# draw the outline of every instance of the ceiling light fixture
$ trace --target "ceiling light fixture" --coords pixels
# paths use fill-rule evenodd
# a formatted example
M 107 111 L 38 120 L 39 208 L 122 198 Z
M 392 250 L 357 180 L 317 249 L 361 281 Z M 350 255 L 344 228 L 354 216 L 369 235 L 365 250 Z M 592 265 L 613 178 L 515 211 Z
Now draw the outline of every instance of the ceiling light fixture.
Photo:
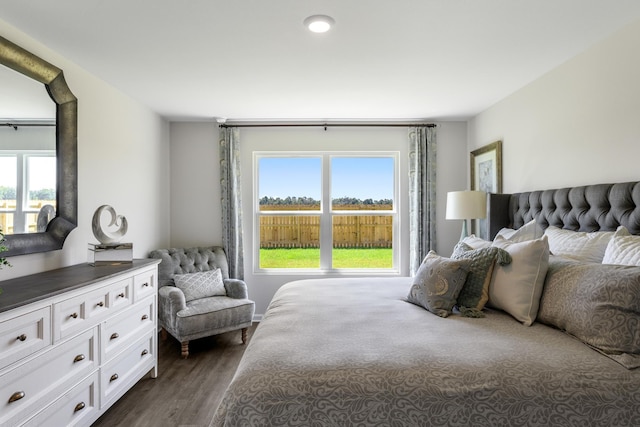
M 335 20 L 329 16 L 325 15 L 314 15 L 308 17 L 303 21 L 305 26 L 311 31 L 317 33 L 322 33 L 326 32 L 335 24 Z

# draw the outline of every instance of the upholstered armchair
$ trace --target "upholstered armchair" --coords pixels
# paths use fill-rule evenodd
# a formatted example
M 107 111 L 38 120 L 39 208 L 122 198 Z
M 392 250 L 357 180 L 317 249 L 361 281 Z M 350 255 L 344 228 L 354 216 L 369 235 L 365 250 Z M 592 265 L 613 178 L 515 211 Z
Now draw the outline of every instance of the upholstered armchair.
M 182 357 L 188 357 L 190 340 L 241 329 L 242 344 L 246 343 L 247 328 L 251 326 L 256 303 L 248 299 L 247 286 L 243 280 L 229 278 L 227 258 L 222 246 L 207 247 L 161 249 L 152 251 L 148 257 L 160 259 L 158 283 L 158 324 L 162 329 L 162 336 L 165 340 L 167 332 L 182 343 Z

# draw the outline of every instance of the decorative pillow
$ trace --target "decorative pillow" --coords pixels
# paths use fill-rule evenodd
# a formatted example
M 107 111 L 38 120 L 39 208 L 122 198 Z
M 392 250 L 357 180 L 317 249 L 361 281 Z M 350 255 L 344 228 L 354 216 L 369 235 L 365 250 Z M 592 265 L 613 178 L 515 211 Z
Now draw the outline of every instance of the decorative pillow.
M 554 255 L 579 261 L 601 263 L 607 246 L 610 240 L 613 236 L 614 232 L 579 232 L 570 230 L 566 230 L 553 226 L 549 226 L 544 233 L 549 238 L 549 245 L 550 253 Z
M 604 264 L 629 265 L 640 266 L 640 236 L 631 235 L 625 227 L 619 226 L 612 238 L 608 243 L 602 262 Z
M 552 257 L 540 306 L 538 320 L 567 332 L 629 369 L 640 367 L 640 267 L 575 262 L 570 260 L 556 260 Z
M 490 247 L 492 242 L 483 239 L 475 236 L 473 233 L 472 235 L 465 237 L 461 242 L 466 244 L 473 249 L 477 249 L 481 248 Z
M 520 242 L 537 239 L 543 236 L 544 230 L 536 223 L 535 218 L 518 229 L 503 228 L 496 234 L 514 242 Z
M 467 276 L 471 262 L 467 260 L 453 260 L 437 255 L 434 251 L 430 251 L 423 261 L 417 272 L 407 298 L 409 302 L 420 306 L 441 317 L 447 317 L 451 312 Z
M 206 297 L 217 296 L 224 296 L 226 293 L 220 268 L 208 271 L 184 274 L 178 274 L 173 276 L 175 285 L 183 291 L 186 302 Z
M 455 246 L 453 253 L 452 259 L 466 259 L 471 260 L 470 269 L 462 289 L 457 299 L 457 306 L 463 316 L 468 317 L 485 317 L 481 311 L 484 307 L 489 297 L 489 287 L 494 266 L 496 262 L 502 265 L 511 263 L 511 256 L 505 250 L 495 247 L 489 247 L 477 249 L 473 249 L 462 241 Z
M 498 235 L 492 245 L 504 249 L 511 255 L 512 262 L 508 265 L 495 265 L 489 290 L 489 305 L 502 310 L 508 313 L 528 327 L 536 318 L 545 277 L 548 268 L 549 256 L 549 249 L 547 236 L 534 240 L 522 242 L 512 242 Z

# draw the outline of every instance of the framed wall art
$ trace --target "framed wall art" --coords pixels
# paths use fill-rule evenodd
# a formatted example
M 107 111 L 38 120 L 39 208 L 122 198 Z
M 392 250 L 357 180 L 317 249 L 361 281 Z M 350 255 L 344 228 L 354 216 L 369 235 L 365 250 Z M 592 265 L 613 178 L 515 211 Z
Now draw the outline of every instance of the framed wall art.
M 488 193 L 502 193 L 502 141 L 497 141 L 470 152 L 470 168 L 471 190 L 475 190 L 484 191 Z M 475 233 L 480 237 L 484 239 L 488 239 L 488 231 L 486 225 L 486 219 L 474 220 L 472 226 Z

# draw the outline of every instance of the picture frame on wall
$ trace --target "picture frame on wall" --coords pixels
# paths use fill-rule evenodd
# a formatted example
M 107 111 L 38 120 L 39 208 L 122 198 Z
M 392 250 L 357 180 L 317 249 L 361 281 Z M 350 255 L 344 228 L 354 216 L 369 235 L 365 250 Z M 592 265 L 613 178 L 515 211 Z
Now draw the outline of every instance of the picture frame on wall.
M 470 168 L 471 190 L 485 191 L 487 193 L 502 193 L 502 141 L 496 141 L 470 152 Z M 472 227 L 475 234 L 479 237 L 488 240 L 487 219 L 479 219 L 473 221 Z

